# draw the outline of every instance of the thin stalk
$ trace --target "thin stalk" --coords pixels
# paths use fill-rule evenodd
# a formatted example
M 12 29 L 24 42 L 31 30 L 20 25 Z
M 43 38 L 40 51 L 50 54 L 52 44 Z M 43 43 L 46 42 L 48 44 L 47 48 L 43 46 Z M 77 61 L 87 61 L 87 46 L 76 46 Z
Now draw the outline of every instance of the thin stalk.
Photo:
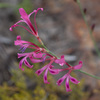
M 78 71 L 87 75 L 94 78 L 99 79 L 100 79 L 100 77 L 98 77 L 94 75 L 88 73 L 81 70 L 76 70 L 74 71 Z
M 59 58 L 55 54 L 48 49 L 47 48 L 44 44 L 41 45 L 47 50 L 47 52 L 56 57 Z M 43 43 L 43 42 L 42 42 Z
M 77 4 L 78 4 L 83 18 L 85 22 L 89 32 L 91 38 L 95 47 L 97 53 L 100 58 L 100 52 L 98 48 L 94 38 L 92 34 L 93 31 L 92 30 L 89 26 L 87 21 L 86 18 L 85 14 L 80 3 L 80 0 L 76 0 Z

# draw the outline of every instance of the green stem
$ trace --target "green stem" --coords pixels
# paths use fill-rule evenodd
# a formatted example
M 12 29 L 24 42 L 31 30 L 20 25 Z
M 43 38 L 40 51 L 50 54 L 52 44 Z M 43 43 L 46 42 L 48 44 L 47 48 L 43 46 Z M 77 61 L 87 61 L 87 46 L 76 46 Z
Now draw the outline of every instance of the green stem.
M 42 40 L 41 40 L 39 36 L 38 35 L 37 39 L 42 46 L 44 47 L 47 52 L 54 56 L 58 58 L 55 54 L 50 51 L 44 44 Z
M 43 43 L 42 41 L 42 45 L 47 51 L 47 52 L 54 56 L 58 58 L 57 56 L 48 49 L 47 48 Z
M 98 77 L 94 75 L 88 73 L 81 70 L 76 70 L 74 71 L 78 71 L 87 75 L 94 78 L 99 79 L 100 79 L 100 77 Z
M 86 18 L 85 14 L 80 3 L 80 0 L 76 0 L 77 4 L 78 4 L 82 15 L 87 27 L 89 31 L 90 36 L 93 42 L 97 53 L 100 58 L 100 52 L 98 48 L 94 38 L 92 34 L 92 32 L 93 32 L 89 26 L 87 21 Z

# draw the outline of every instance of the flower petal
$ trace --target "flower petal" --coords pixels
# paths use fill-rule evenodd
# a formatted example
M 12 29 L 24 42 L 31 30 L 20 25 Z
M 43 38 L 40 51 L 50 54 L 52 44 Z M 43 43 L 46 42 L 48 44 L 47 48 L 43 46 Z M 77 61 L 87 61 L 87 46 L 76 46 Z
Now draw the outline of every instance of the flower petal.
M 69 76 L 70 81 L 75 84 L 77 84 L 81 82 L 79 81 L 75 78 L 71 76 Z
M 27 14 L 23 8 L 20 8 L 19 11 L 20 14 L 22 19 L 24 20 L 28 19 L 28 15 Z
M 23 20 L 19 20 L 19 21 L 14 24 L 14 25 L 9 28 L 10 31 L 14 31 L 13 30 L 12 28 L 17 26 L 18 23 L 23 22 L 25 21 Z
M 33 56 L 36 58 L 41 58 L 42 57 L 44 53 L 39 52 L 41 53 L 35 53 L 34 51 Z
M 76 70 L 80 69 L 82 67 L 83 63 L 82 61 L 79 61 L 79 65 L 74 66 L 73 69 Z
M 31 45 L 37 47 L 35 48 L 39 48 L 37 45 L 31 42 L 22 40 L 15 40 L 14 43 L 14 45 L 18 45 L 24 47 L 24 46 L 26 43 L 29 47 Z
M 29 18 L 29 17 L 23 8 L 21 8 L 20 7 L 19 12 L 21 16 L 21 17 L 30 28 L 33 34 L 33 35 L 37 36 L 38 35 L 33 26 Z
M 66 91 L 69 92 L 73 90 L 70 89 L 69 82 L 69 76 L 68 76 L 65 83 Z
M 36 59 L 29 57 L 32 63 L 36 63 L 43 62 L 43 60 L 41 59 Z
M 49 72 L 53 75 L 59 74 L 59 69 L 53 69 L 49 68 Z
M 56 84 L 60 86 L 65 79 L 68 75 L 69 74 L 65 74 L 63 77 L 58 80 Z
M 35 12 L 34 20 L 36 31 L 37 33 L 38 31 L 36 21 L 36 17 L 37 13 L 39 10 L 43 11 L 43 8 L 38 8 Z
M 32 64 L 31 66 L 27 60 L 26 58 L 24 61 L 24 63 L 27 67 L 32 68 L 33 66 Z
M 31 12 L 28 16 L 29 19 L 31 15 L 36 12 L 36 10 L 33 10 L 33 12 Z
M 19 63 L 19 67 L 23 72 L 24 70 L 24 68 L 22 68 L 22 65 L 24 61 L 26 58 L 25 56 L 22 60 L 21 58 L 21 61 Z
M 48 67 L 48 64 L 46 65 L 40 69 L 39 69 L 35 72 L 38 76 L 39 75 Z
M 64 55 L 62 55 L 60 59 L 56 59 L 55 62 L 56 63 L 57 63 L 61 66 L 63 66 L 65 63 Z
M 27 55 L 23 54 L 17 53 L 19 59 L 20 58 Z
M 47 68 L 44 74 L 43 80 L 44 78 L 44 83 L 49 84 L 51 82 L 48 82 L 47 78 L 48 68 Z

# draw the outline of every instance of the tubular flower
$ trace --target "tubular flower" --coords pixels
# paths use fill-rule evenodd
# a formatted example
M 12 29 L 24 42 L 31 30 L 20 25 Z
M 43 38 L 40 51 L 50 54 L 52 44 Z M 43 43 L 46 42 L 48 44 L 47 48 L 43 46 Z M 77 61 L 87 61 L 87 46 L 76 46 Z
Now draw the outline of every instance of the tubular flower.
M 25 69 L 23 68 L 22 67 L 23 62 L 27 67 L 32 68 L 33 66 L 34 65 L 30 65 L 27 60 L 28 57 L 31 61 L 33 63 L 43 62 L 46 57 L 46 55 L 45 57 L 46 53 L 42 53 L 42 52 L 46 52 L 47 51 L 43 48 L 38 47 L 37 45 L 31 42 L 27 41 L 21 40 L 21 36 L 17 36 L 17 39 L 14 43 L 15 45 L 19 45 L 20 46 L 20 50 L 23 52 L 21 53 L 18 53 L 18 58 L 19 58 L 23 57 L 20 62 L 19 64 L 19 68 L 23 70 Z M 27 48 L 30 48 L 34 50 L 33 52 L 25 53 L 23 53 Z
M 22 58 L 21 59 L 19 63 L 19 67 L 22 71 L 23 70 L 25 69 L 23 68 L 22 67 L 23 62 L 28 68 L 32 68 L 34 66 L 30 64 L 29 61 L 32 63 L 40 63 L 40 62 L 44 63 L 45 61 L 49 61 L 49 63 L 36 71 L 35 73 L 38 75 L 42 74 L 44 72 L 43 78 L 44 82 L 44 83 L 49 84 L 48 79 L 47 81 L 47 76 L 48 72 L 53 75 L 56 75 L 63 71 L 69 70 L 68 71 L 68 73 L 67 73 L 62 77 L 59 79 L 58 78 L 57 85 L 59 85 L 59 87 L 66 78 L 66 80 L 65 84 L 66 90 L 67 92 L 71 91 L 69 84 L 69 80 L 70 81 L 75 84 L 78 84 L 79 82 L 79 81 L 70 75 L 73 70 L 77 70 L 81 68 L 82 66 L 82 61 L 80 61 L 78 65 L 74 66 L 73 67 L 68 64 L 65 60 L 64 55 L 63 55 L 59 58 L 56 57 L 56 55 L 49 51 L 45 46 L 38 35 L 38 31 L 36 21 L 36 16 L 38 11 L 41 10 L 43 11 L 43 8 L 39 8 L 36 10 L 35 10 L 28 15 L 22 7 L 21 9 L 20 7 L 19 12 L 21 16 L 21 20 L 20 20 L 12 26 L 10 27 L 10 31 L 12 31 L 12 28 L 17 26 L 22 27 L 28 31 L 30 33 L 35 36 L 40 43 L 43 48 L 42 48 L 38 46 L 34 43 L 28 41 L 22 40 L 20 35 L 16 37 L 18 38 L 14 41 L 14 45 L 19 46 L 20 46 L 20 49 L 21 53 L 18 53 L 18 58 Z M 61 66 L 67 65 L 69 67 L 64 69 L 62 66 L 62 69 L 55 69 L 53 65 L 52 64 L 54 63 L 59 64 Z M 35 14 L 34 17 L 34 21 L 35 29 L 33 26 L 30 20 L 30 16 L 34 13 Z M 29 27 L 29 29 L 28 29 L 25 27 L 21 25 L 17 25 L 21 22 L 22 22 L 26 23 Z M 32 52 L 25 52 L 26 49 L 32 49 Z
M 49 64 L 46 65 L 40 69 L 39 68 L 36 72 L 37 75 L 40 75 L 45 69 L 44 78 L 43 76 L 44 82 L 45 83 L 49 84 L 49 82 L 47 80 L 47 74 L 49 70 L 50 74 L 56 75 L 57 74 L 62 71 L 60 70 L 62 69 L 52 69 L 54 66 L 51 64 L 54 62 L 58 63 L 60 65 L 64 65 L 65 64 L 65 60 L 63 58 L 65 57 L 63 56 L 62 55 L 60 59 L 58 59 L 55 57 L 51 57 L 50 60 L 51 60 Z
M 23 57 L 19 63 L 19 67 L 22 71 L 23 70 L 25 69 L 23 68 L 22 67 L 23 62 L 27 67 L 32 68 L 33 66 L 32 64 L 31 66 L 27 60 L 28 57 L 31 61 L 33 63 L 43 62 L 44 58 L 43 55 L 45 54 L 40 52 L 38 53 L 37 54 L 34 50 L 34 52 L 26 53 L 18 53 L 18 58 L 19 58 Z
M 56 63 L 57 63 L 61 66 L 63 66 L 65 63 L 64 55 L 62 55 L 60 59 L 56 59 L 55 62 Z
M 39 10 L 43 11 L 43 8 L 39 8 L 37 10 L 35 10 L 28 15 L 23 8 L 21 8 L 19 9 L 19 13 L 20 13 L 22 20 L 20 20 L 17 22 L 14 25 L 10 27 L 10 31 L 12 31 L 12 28 L 18 26 L 22 27 L 32 34 L 38 38 L 39 36 L 38 36 L 38 29 L 37 29 L 37 24 L 36 24 L 36 15 Z M 30 30 L 27 29 L 27 28 L 21 25 L 18 25 L 18 23 L 20 23 L 20 22 L 25 22 L 29 26 Z M 34 13 L 36 14 L 34 15 L 34 24 L 35 24 L 35 28 L 33 27 L 32 23 L 31 24 L 30 17 Z M 35 29 L 36 29 L 36 30 Z M 31 31 L 30 31 L 31 30 Z
M 21 40 L 21 36 L 17 36 L 17 40 L 15 42 L 14 40 L 14 45 L 19 45 L 20 47 L 20 49 L 23 53 L 26 49 L 27 48 L 39 49 L 39 47 L 33 43 L 32 43 L 28 41 Z M 32 46 L 34 47 L 31 47 Z
M 81 83 L 79 81 L 70 75 L 70 73 L 74 70 L 80 69 L 82 66 L 82 61 L 81 61 L 78 63 L 80 64 L 73 67 L 69 67 L 69 69 L 67 70 L 69 70 L 67 74 L 66 74 L 61 78 L 57 81 L 57 85 L 60 86 L 65 79 L 66 79 L 65 85 L 66 89 L 67 92 L 71 91 L 69 84 L 69 79 L 72 83 L 76 84 Z M 63 70 L 64 72 L 64 69 Z M 65 68 L 65 70 L 66 70 L 66 69 Z
M 20 46 L 20 50 L 23 52 L 28 48 L 35 49 L 37 53 L 38 52 L 41 51 L 45 52 L 47 51 L 43 48 L 38 47 L 37 45 L 31 42 L 27 41 L 21 40 L 21 36 L 17 36 L 17 40 L 14 41 L 14 45 L 19 45 Z

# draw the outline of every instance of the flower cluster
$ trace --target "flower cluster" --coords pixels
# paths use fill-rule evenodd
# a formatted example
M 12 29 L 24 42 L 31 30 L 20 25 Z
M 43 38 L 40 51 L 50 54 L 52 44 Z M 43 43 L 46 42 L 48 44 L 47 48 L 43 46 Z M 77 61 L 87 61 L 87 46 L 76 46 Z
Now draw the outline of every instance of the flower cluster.
M 57 85 L 59 85 L 60 86 L 62 82 L 66 79 L 65 84 L 66 90 L 67 92 L 71 91 L 69 84 L 69 79 L 72 83 L 77 84 L 79 83 L 79 81 L 70 75 L 73 70 L 77 70 L 81 68 L 82 66 L 82 61 L 79 62 L 79 64 L 73 67 L 71 66 L 65 61 L 64 56 L 63 54 L 61 57 L 62 58 L 57 58 L 54 54 L 50 53 L 50 51 L 46 48 L 44 47 L 43 43 L 40 38 L 38 34 L 38 31 L 36 21 L 36 15 L 39 10 L 42 10 L 43 12 L 43 8 L 38 8 L 38 9 L 33 11 L 33 12 L 28 15 L 22 7 L 21 9 L 20 7 L 19 12 L 21 16 L 22 20 L 19 21 L 12 26 L 10 27 L 10 31 L 12 31 L 12 28 L 18 26 L 22 27 L 28 31 L 30 33 L 36 37 L 39 42 L 40 42 L 43 47 L 44 48 L 42 48 L 31 42 L 22 40 L 21 37 L 22 36 L 17 36 L 17 38 L 14 43 L 16 45 L 20 46 L 20 51 L 23 53 L 18 53 L 18 58 L 22 58 L 19 63 L 19 67 L 22 71 L 23 70 L 25 69 L 23 68 L 22 67 L 23 62 L 27 67 L 31 68 L 34 66 L 30 64 L 28 60 L 30 60 L 32 64 L 33 63 L 37 63 L 42 62 L 44 63 L 45 61 L 49 61 L 49 63 L 43 67 L 37 70 L 35 73 L 38 75 L 42 74 L 44 70 L 44 75 L 43 77 L 44 83 L 50 84 L 49 83 L 47 79 L 47 76 L 48 72 L 53 75 L 56 75 L 63 71 L 69 70 L 68 71 L 64 76 L 59 79 L 58 78 Z M 51 64 L 56 63 L 60 65 L 61 66 L 62 66 L 66 65 L 67 67 L 68 68 L 55 69 L 53 65 Z M 30 20 L 30 18 L 31 14 L 33 14 L 34 12 L 35 16 L 34 14 L 34 19 L 35 29 L 33 26 Z M 29 27 L 29 29 L 28 29 L 25 27 L 21 25 L 17 25 L 21 22 L 25 22 Z M 28 48 L 32 49 L 32 52 L 25 53 L 27 52 L 24 51 Z

